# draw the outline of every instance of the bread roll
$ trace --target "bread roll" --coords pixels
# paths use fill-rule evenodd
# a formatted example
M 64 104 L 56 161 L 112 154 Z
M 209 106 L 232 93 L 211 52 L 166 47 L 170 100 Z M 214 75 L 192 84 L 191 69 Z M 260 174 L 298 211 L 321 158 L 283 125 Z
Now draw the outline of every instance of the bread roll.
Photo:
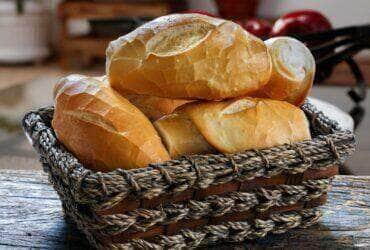
M 175 159 L 183 155 L 202 154 L 216 152 L 216 150 L 210 145 L 207 142 L 194 124 L 190 119 L 186 113 L 180 112 L 181 113 L 176 113 L 166 116 L 161 119 L 157 120 L 154 124 L 162 139 L 166 146 L 171 158 Z
M 147 166 L 150 163 L 155 163 L 169 160 L 169 156 L 156 131 L 150 122 L 141 111 L 103 82 L 93 78 L 79 76 L 81 77 L 67 77 L 62 85 L 57 92 L 55 102 L 55 112 L 52 124 L 58 138 L 80 161 L 93 170 L 106 172 L 118 168 L 130 169 Z M 72 79 L 70 82 L 66 79 Z
M 312 86 L 315 73 L 315 61 L 313 56 L 307 47 L 299 41 L 293 38 L 287 37 L 276 37 L 267 40 L 265 43 L 269 49 L 272 60 L 273 68 L 271 77 L 269 81 L 261 90 L 258 96 L 287 101 L 297 106 L 301 105 L 306 98 Z
M 154 96 L 150 96 L 130 94 L 124 94 L 123 96 L 127 99 L 139 109 L 152 121 L 154 121 L 166 115 L 170 114 L 177 108 L 187 103 L 195 101 L 194 100 L 176 99 L 163 98 Z
M 154 124 L 162 138 L 172 158 L 175 158 L 181 155 L 205 153 L 210 152 L 215 149 L 220 152 L 225 153 L 235 153 L 250 149 L 257 149 L 273 147 L 279 145 L 301 141 L 310 138 L 309 124 L 302 110 L 286 102 L 267 99 L 247 98 L 218 102 L 189 103 L 172 115 L 166 116 L 156 121 Z
M 174 15 L 163 16 L 141 26 L 134 31 L 111 42 L 107 50 L 106 72 L 111 86 L 121 93 L 139 94 L 170 98 L 219 100 L 232 97 L 245 95 L 258 89 L 270 79 L 272 64 L 265 44 L 258 38 L 250 34 L 237 24 L 230 21 L 197 14 L 172 14 Z

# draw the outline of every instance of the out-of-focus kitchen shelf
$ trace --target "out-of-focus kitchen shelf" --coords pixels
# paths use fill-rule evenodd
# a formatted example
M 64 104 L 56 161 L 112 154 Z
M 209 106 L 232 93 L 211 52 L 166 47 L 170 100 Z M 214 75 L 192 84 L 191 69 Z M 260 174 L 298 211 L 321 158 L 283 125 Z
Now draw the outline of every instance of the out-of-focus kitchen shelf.
M 70 68 L 70 64 L 73 59 L 78 59 L 81 65 L 87 65 L 91 62 L 92 58 L 105 58 L 105 50 L 109 43 L 114 38 L 105 38 L 99 37 L 85 36 L 83 37 L 75 37 L 63 39 L 60 46 L 61 51 L 60 56 L 60 66 L 64 69 Z
M 128 17 L 140 17 L 147 16 L 154 17 L 168 14 L 170 9 L 169 5 L 165 2 L 113 2 L 107 1 L 103 2 L 83 1 L 63 1 L 58 8 L 58 16 L 61 22 L 59 45 L 60 65 L 63 69 L 67 69 L 71 68 L 73 59 L 78 60 L 80 65 L 88 65 L 93 58 L 105 58 L 105 50 L 109 42 L 113 38 L 105 38 L 89 36 L 77 38 L 71 37 L 68 33 L 68 29 L 67 24 L 69 20 L 76 19 L 85 19 L 112 18 L 125 16 Z

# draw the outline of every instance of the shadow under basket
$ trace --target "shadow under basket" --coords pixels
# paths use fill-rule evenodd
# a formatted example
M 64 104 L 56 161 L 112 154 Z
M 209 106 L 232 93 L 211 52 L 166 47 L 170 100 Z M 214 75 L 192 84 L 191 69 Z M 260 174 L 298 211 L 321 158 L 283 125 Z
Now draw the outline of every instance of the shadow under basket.
M 325 203 L 330 180 L 338 171 L 337 167 L 354 152 L 355 140 L 353 132 L 342 130 L 335 122 L 330 120 L 307 102 L 301 107 L 310 122 L 312 140 L 260 150 L 250 150 L 236 154 L 213 154 L 188 156 L 139 169 L 131 170 L 118 169 L 107 173 L 94 172 L 85 168 L 57 139 L 51 126 L 54 111 L 53 107 L 43 108 L 26 114 L 23 121 L 24 130 L 40 157 L 44 169 L 49 175 L 50 180 L 60 197 L 66 217 L 72 220 L 85 234 L 91 245 L 100 248 L 126 249 L 191 248 L 226 242 L 239 242 L 263 237 L 269 233 L 283 233 L 290 229 L 309 226 L 317 222 L 321 215 L 317 207 Z

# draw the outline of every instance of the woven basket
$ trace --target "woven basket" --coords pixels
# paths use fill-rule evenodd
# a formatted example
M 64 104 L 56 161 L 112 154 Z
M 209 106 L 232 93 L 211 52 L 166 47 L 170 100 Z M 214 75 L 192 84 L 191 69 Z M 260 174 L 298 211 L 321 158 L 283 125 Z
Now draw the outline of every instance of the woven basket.
M 316 207 L 326 202 L 326 193 L 332 176 L 337 174 L 337 166 L 354 152 L 355 140 L 353 133 L 340 129 L 338 125 L 324 116 L 309 103 L 305 103 L 302 108 L 309 120 L 313 139 L 261 150 L 250 150 L 236 154 L 218 154 L 196 155 L 149 166 L 141 169 L 129 170 L 118 169 L 108 173 L 94 172 L 83 167 L 75 157 L 65 149 L 57 139 L 51 126 L 54 109 L 52 107 L 30 112 L 24 117 L 23 126 L 26 134 L 39 154 L 43 166 L 60 197 L 66 216 L 77 224 L 78 228 L 83 231 L 92 245 L 98 248 L 127 249 L 190 248 L 222 242 L 238 242 L 263 237 L 268 233 L 282 233 L 293 228 L 310 226 L 318 221 L 320 213 Z

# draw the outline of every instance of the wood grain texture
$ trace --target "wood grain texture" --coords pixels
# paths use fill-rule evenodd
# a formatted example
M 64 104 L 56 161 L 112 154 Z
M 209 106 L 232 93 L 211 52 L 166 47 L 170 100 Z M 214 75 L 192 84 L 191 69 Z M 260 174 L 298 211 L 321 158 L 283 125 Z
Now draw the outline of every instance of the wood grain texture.
M 88 246 L 82 235 L 77 231 L 73 225 L 69 225 L 64 220 L 60 202 L 57 195 L 47 180 L 47 176 L 38 171 L 18 171 L 0 170 L 0 249 L 7 248 L 11 249 L 18 248 L 27 248 L 68 249 L 79 249 L 83 246 L 87 248 Z
M 56 194 L 48 183 L 46 175 L 38 171 L 24 171 L 0 170 L 0 249 L 7 248 L 12 249 L 16 248 L 81 249 L 88 248 L 86 239 L 77 231 L 73 225 L 66 223 L 63 217 L 61 206 Z M 250 243 L 235 245 L 225 245 L 213 247 L 215 249 L 243 249 L 247 247 L 264 248 L 268 247 L 292 249 L 303 249 L 328 248 L 332 249 L 345 248 L 370 248 L 370 176 L 337 176 L 333 182 L 333 187 L 329 194 L 328 202 L 322 209 L 324 216 L 319 224 L 308 229 L 299 229 L 280 235 L 275 235 Z

